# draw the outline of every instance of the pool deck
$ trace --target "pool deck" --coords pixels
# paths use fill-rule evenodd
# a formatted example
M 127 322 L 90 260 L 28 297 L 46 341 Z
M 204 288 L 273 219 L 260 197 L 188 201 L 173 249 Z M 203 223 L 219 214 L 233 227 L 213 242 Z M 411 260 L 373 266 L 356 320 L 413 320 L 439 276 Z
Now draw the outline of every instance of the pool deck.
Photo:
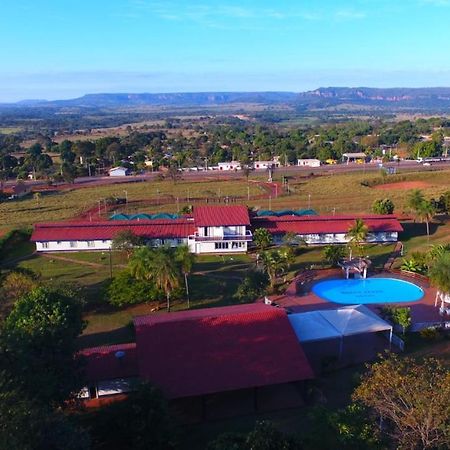
M 303 272 L 296 277 L 291 283 L 284 294 L 269 296 L 270 300 L 294 313 L 325 309 L 333 309 L 345 306 L 340 304 L 325 300 L 314 294 L 311 290 L 312 285 L 320 280 L 329 279 L 344 278 L 341 269 L 327 269 L 325 270 L 311 270 Z M 436 289 L 430 286 L 425 277 L 418 278 L 392 271 L 386 271 L 374 274 L 369 274 L 369 278 L 376 277 L 385 277 L 398 279 L 411 282 L 421 287 L 424 291 L 424 296 L 421 300 L 414 302 L 409 302 L 378 304 L 366 304 L 366 306 L 379 316 L 381 308 L 385 306 L 396 307 L 410 307 L 411 312 L 412 330 L 418 330 L 427 326 L 450 324 L 450 316 L 441 316 L 439 313 L 439 306 L 435 306 Z

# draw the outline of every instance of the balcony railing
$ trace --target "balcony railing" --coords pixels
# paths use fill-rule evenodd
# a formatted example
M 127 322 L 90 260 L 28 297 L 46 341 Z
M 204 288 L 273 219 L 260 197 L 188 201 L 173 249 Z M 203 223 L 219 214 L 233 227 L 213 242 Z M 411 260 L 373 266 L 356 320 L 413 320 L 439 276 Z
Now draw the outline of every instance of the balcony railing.
M 245 235 L 235 235 L 229 234 L 222 236 L 200 236 L 196 233 L 188 237 L 189 240 L 194 240 L 198 242 L 211 242 L 234 241 L 248 241 L 246 242 L 252 241 L 252 235 L 251 231 L 247 230 Z

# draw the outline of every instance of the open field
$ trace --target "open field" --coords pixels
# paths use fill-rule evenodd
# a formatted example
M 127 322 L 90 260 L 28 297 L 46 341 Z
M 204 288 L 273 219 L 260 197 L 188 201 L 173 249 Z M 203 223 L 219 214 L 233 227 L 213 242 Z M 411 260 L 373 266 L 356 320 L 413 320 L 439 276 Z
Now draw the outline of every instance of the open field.
M 159 181 L 130 182 L 113 185 L 99 185 L 43 194 L 38 202 L 30 197 L 20 200 L 0 203 L 0 225 L 14 227 L 31 225 L 37 222 L 62 220 L 76 217 L 90 209 L 98 207 L 100 201 L 110 196 L 125 197 L 128 193 L 129 205 L 116 207 L 119 212 L 176 212 L 178 199 L 178 209 L 190 203 L 193 198 L 207 198 L 215 201 L 234 196 L 240 197 L 242 202 L 254 207 L 263 209 L 306 208 L 311 207 L 321 214 L 344 213 L 367 213 L 371 211 L 371 205 L 376 199 L 388 197 L 394 201 L 397 213 L 406 212 L 407 190 L 401 189 L 378 190 L 376 186 L 397 180 L 391 177 L 381 178 L 378 173 L 353 173 L 318 175 L 310 177 L 300 176 L 291 177 L 289 183 L 290 195 L 283 194 L 280 189 L 277 197 L 246 201 L 248 196 L 256 196 L 267 193 L 256 181 L 262 182 L 265 178 L 263 174 L 252 175 L 250 183 L 243 179 L 216 179 L 213 174 L 197 181 L 182 180 L 176 183 L 169 180 Z M 421 182 L 424 187 L 423 192 L 427 198 L 437 197 L 450 188 L 450 170 L 443 171 L 412 173 L 396 176 L 400 184 L 406 182 Z M 280 169 L 276 174 L 275 181 L 280 181 L 284 170 Z M 171 204 L 162 204 L 164 197 L 171 198 Z M 374 188 L 366 185 L 375 184 Z
M 371 211 L 371 206 L 376 199 L 388 197 L 392 199 L 396 207 L 396 213 L 406 211 L 407 195 L 408 190 L 393 189 L 381 191 L 373 187 L 366 186 L 361 183 L 379 181 L 384 182 L 378 173 L 350 173 L 318 176 L 314 176 L 307 179 L 295 177 L 289 181 L 289 185 L 293 192 L 290 196 L 281 196 L 276 199 L 248 202 L 252 206 L 257 206 L 264 209 L 305 208 L 311 207 L 321 214 L 344 213 L 367 213 Z M 401 175 L 402 181 L 421 181 L 428 185 L 422 189 L 427 198 L 438 197 L 444 192 L 450 189 L 450 171 L 444 171 L 412 173 Z M 275 178 L 281 177 L 282 169 L 280 169 Z M 391 179 L 388 175 L 385 182 L 389 183 Z
M 23 130 L 19 127 L 0 127 L 0 134 L 13 134 L 18 133 Z
M 206 198 L 225 197 L 230 196 L 247 197 L 249 192 L 251 196 L 262 195 L 265 191 L 259 185 L 241 180 L 222 180 L 213 182 L 209 179 L 202 181 L 181 181 L 174 183 L 168 180 L 164 181 L 151 181 L 98 186 L 73 189 L 55 192 L 43 193 L 38 201 L 31 197 L 27 197 L 19 200 L 5 202 L 0 204 L 0 224 L 11 227 L 20 227 L 32 225 L 37 222 L 62 220 L 74 218 L 92 208 L 96 208 L 103 199 L 110 197 L 119 197 L 124 198 L 127 194 L 129 203 L 127 206 L 120 208 L 121 212 L 149 211 L 156 212 L 170 210 L 176 213 L 176 205 L 172 204 L 165 207 L 157 205 L 159 198 L 162 202 L 165 197 L 171 197 L 174 204 L 177 197 L 190 199 L 198 197 Z M 153 200 L 157 204 L 150 207 L 145 205 L 145 200 Z M 180 201 L 179 206 L 184 206 Z

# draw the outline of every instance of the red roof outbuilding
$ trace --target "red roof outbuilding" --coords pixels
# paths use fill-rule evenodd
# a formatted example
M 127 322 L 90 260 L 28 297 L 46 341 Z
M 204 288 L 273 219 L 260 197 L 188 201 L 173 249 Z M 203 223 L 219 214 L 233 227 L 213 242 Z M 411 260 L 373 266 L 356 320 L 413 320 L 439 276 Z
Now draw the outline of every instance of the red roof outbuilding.
M 157 314 L 135 318 L 136 336 L 140 378 L 150 381 L 161 388 L 169 398 L 188 397 L 297 381 L 313 378 L 313 372 L 284 310 L 262 304 L 252 304 L 217 308 L 203 309 L 167 314 Z

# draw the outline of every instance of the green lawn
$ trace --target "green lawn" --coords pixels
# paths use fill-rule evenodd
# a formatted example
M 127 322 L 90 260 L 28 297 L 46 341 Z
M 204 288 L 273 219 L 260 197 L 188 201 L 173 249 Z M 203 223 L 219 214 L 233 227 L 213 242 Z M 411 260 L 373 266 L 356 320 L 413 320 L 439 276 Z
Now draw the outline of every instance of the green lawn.
M 87 326 L 81 341 L 83 345 L 100 345 L 132 340 L 131 328 L 127 327 L 134 316 L 148 314 L 158 308 L 157 302 L 122 308 L 112 307 L 107 301 L 106 287 L 108 286 L 110 277 L 109 252 L 69 252 L 46 256 L 35 254 L 16 265 L 40 273 L 42 279 L 65 283 L 76 283 L 84 288 L 86 298 L 85 315 Z M 234 294 L 247 271 L 255 267 L 254 255 L 203 255 L 198 257 L 189 278 L 191 298 L 191 309 L 235 304 Z M 312 265 L 321 266 L 323 249 L 319 247 L 301 248 L 287 277 L 288 282 L 301 270 Z M 369 245 L 365 247 L 366 254 L 371 256 L 376 266 L 384 264 L 393 248 L 393 245 Z M 112 252 L 112 265 L 113 275 L 124 268 L 127 262 L 126 255 L 120 252 Z M 187 308 L 186 300 L 172 300 L 172 311 L 182 310 Z M 159 304 L 160 314 L 165 312 L 164 298 Z M 67 258 L 74 261 L 60 261 L 59 257 Z M 95 263 L 94 267 L 83 263 Z

